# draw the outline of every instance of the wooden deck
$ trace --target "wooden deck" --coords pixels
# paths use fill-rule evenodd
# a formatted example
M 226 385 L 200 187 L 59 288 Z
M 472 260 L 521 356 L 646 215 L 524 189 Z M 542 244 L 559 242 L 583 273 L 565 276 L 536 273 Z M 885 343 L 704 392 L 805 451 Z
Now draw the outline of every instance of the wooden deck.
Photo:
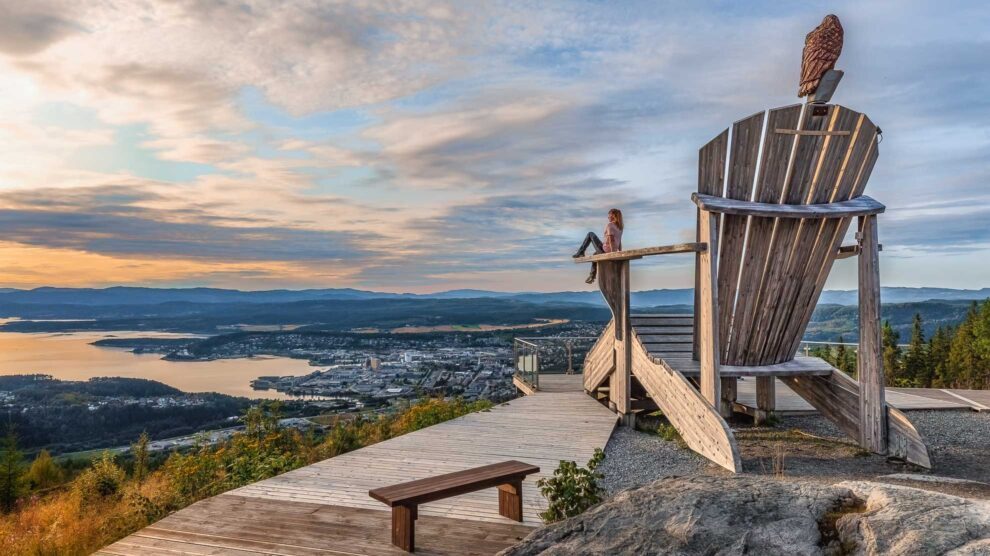
M 936 409 L 941 410 L 957 410 L 970 409 L 970 406 L 946 394 L 941 398 L 930 397 L 926 394 L 915 391 L 924 389 L 888 388 L 886 392 L 886 401 L 894 407 L 903 411 Z M 776 398 L 776 412 L 783 414 L 817 413 L 816 409 L 786 386 L 783 382 L 777 379 L 775 388 Z M 756 409 L 756 380 L 749 378 L 740 378 L 737 384 L 737 402 L 741 409 L 748 413 Z
M 126 555 L 163 554 L 330 554 L 369 555 L 403 553 L 390 545 L 390 508 L 368 497 L 369 489 L 513 459 L 540 466 L 541 472 L 523 481 L 523 524 L 499 516 L 497 490 L 493 488 L 421 505 L 417 527 L 417 554 L 492 554 L 518 541 L 541 522 L 537 514 L 547 506 L 536 486 L 537 479 L 551 475 L 561 459 L 585 463 L 597 448 L 604 448 L 616 424 L 617 416 L 581 391 L 581 375 L 548 375 L 544 386 L 551 390 L 513 400 L 487 411 L 475 413 L 364 448 L 208 499 L 189 507 L 102 550 L 100 554 Z

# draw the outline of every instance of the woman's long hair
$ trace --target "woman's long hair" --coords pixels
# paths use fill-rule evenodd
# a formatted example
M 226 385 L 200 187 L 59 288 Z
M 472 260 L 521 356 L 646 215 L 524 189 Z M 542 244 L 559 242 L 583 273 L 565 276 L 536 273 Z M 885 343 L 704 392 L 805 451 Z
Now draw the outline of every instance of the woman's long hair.
M 623 219 L 621 210 L 615 208 L 611 208 L 608 213 L 609 216 L 615 216 L 615 223 L 620 230 L 624 229 Z

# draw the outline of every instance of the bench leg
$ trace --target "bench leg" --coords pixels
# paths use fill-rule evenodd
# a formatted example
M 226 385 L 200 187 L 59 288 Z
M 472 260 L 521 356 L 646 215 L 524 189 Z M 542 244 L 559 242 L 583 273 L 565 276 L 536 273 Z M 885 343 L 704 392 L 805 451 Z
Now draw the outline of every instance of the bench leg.
M 498 486 L 499 504 L 499 511 L 500 515 L 519 522 L 523 522 L 522 495 L 522 481 L 518 480 L 513 482 L 504 484 Z
M 408 552 L 414 552 L 415 537 L 414 532 L 415 521 L 418 516 L 417 506 L 406 506 L 398 505 L 392 507 L 392 543 L 396 546 Z

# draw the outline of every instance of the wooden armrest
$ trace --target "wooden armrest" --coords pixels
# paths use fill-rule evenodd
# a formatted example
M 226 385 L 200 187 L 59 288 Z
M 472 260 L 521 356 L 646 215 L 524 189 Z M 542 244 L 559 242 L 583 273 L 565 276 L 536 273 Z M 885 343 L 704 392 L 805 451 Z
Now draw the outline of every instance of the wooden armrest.
M 885 212 L 885 206 L 869 196 L 861 196 L 850 200 L 831 203 L 798 205 L 763 203 L 717 197 L 703 194 L 693 193 L 692 200 L 700 209 L 715 213 L 767 217 L 804 219 L 843 218 L 879 214 Z
M 859 245 L 848 245 L 846 246 L 842 246 L 837 250 L 836 259 L 839 260 L 857 256 L 861 253 L 861 249 Z M 883 247 L 882 244 L 878 244 L 878 251 L 882 251 Z
M 574 258 L 573 262 L 578 263 L 582 263 L 608 261 L 617 261 L 639 259 L 645 256 L 649 256 L 678 253 L 688 253 L 703 252 L 707 250 L 707 243 L 685 243 L 672 245 L 652 247 L 598 254 L 579 258 Z

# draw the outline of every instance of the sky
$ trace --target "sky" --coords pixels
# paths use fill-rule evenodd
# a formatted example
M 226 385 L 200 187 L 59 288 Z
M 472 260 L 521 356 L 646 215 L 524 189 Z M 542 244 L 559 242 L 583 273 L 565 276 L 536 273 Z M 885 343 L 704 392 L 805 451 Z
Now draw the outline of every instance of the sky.
M 335 287 L 418 292 L 473 288 L 507 291 L 583 290 L 586 270 L 568 260 L 587 230 L 601 231 L 609 207 L 624 209 L 626 249 L 693 240 L 697 149 L 736 120 L 765 109 L 795 103 L 803 38 L 828 12 L 839 15 L 846 33 L 838 67 L 846 73 L 833 101 L 868 114 L 884 131 L 880 155 L 866 192 L 889 207 L 879 220 L 884 286 L 990 287 L 990 3 L 898 2 L 426 1 L 44 1 L 0 0 L 0 287 L 209 286 L 248 289 Z M 694 260 L 686 254 L 634 262 L 633 289 L 690 287 Z M 853 259 L 837 262 L 828 287 L 854 288 L 856 265 Z

